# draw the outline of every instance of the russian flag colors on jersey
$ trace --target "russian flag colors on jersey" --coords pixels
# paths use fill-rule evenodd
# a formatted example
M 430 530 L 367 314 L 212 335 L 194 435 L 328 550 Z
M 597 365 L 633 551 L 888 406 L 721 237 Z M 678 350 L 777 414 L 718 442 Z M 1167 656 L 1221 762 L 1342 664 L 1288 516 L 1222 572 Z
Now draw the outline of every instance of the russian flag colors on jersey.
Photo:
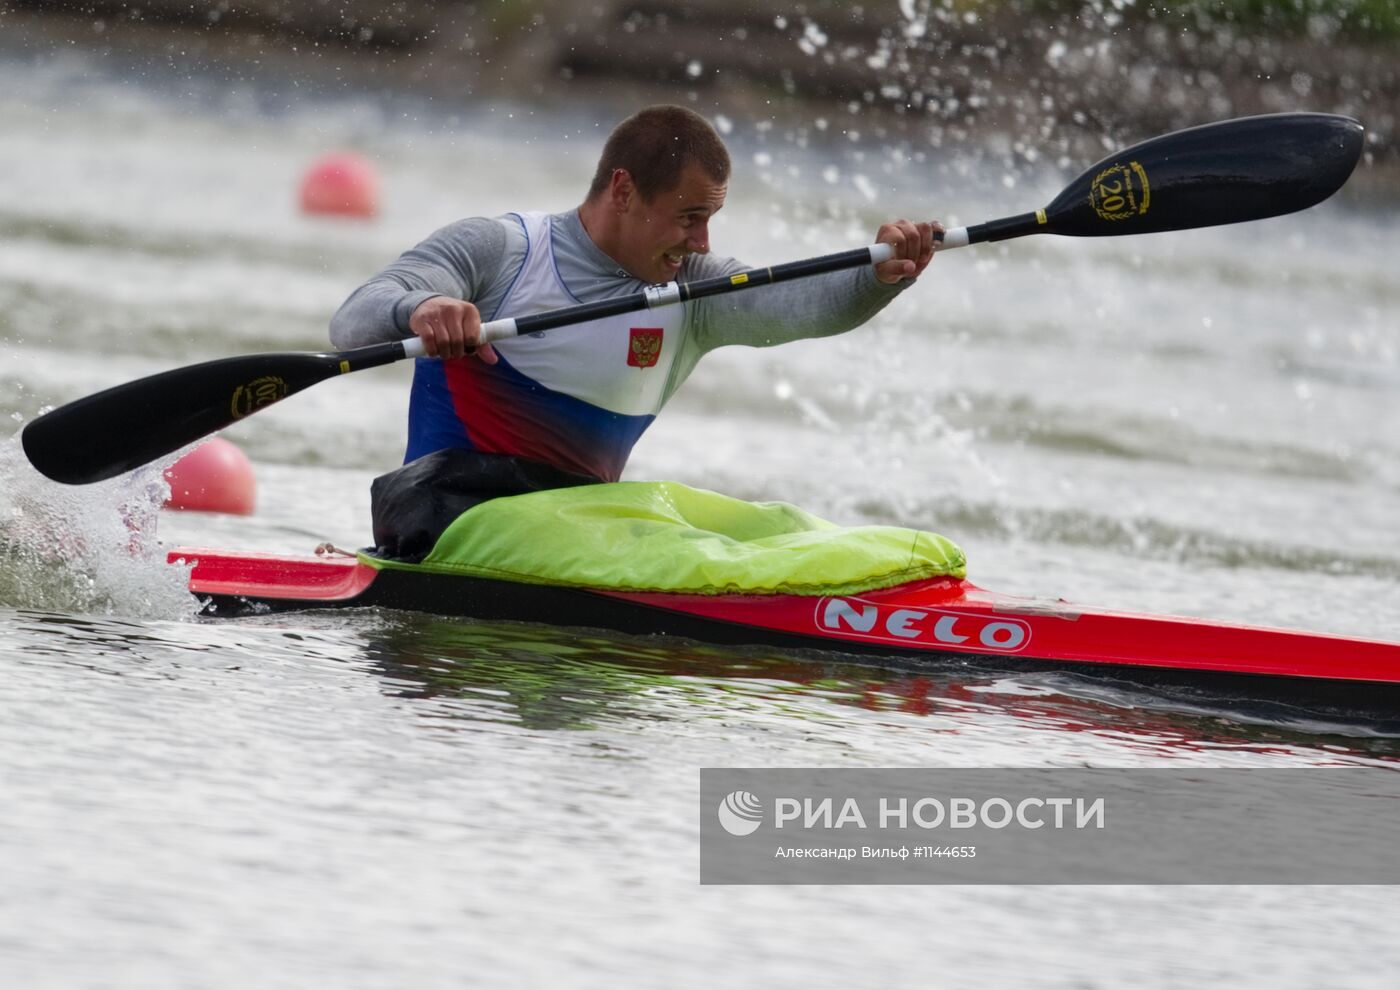
M 669 379 L 685 328 L 685 307 L 679 305 L 613 317 L 505 340 L 493 345 L 501 359 L 493 366 L 471 357 L 454 360 L 417 359 L 410 402 L 407 462 L 442 448 L 457 447 L 517 456 L 609 482 L 619 478 L 634 445 L 664 404 Z M 511 214 L 526 233 L 526 256 L 498 309 L 484 319 L 519 317 L 578 303 L 559 277 L 552 247 L 548 213 Z

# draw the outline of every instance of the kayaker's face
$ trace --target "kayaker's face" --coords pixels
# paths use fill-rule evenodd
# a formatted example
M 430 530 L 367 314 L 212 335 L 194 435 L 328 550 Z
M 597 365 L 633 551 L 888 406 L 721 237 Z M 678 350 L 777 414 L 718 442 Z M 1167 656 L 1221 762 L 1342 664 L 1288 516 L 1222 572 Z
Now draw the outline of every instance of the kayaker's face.
M 685 256 L 691 253 L 706 253 L 710 250 L 708 223 L 724 204 L 728 184 L 714 181 L 699 166 L 691 165 L 684 170 L 676 187 L 646 200 L 634 189 L 621 210 L 620 225 L 619 261 L 635 276 L 648 282 L 661 283 L 672 281 L 677 277 Z

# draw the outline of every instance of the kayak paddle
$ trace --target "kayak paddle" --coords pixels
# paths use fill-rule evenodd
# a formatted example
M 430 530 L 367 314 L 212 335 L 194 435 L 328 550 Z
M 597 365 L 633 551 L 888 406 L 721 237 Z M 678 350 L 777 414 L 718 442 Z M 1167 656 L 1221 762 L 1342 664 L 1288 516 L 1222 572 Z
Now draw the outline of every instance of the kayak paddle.
M 1235 119 L 1179 131 L 1141 143 L 1102 160 L 1072 181 L 1048 207 L 1038 211 L 946 231 L 939 250 L 1039 233 L 1081 236 L 1110 236 L 1194 228 L 1261 219 L 1301 210 L 1321 202 L 1342 186 L 1360 159 L 1363 129 L 1353 118 L 1319 113 L 1289 113 Z M 72 485 L 106 480 L 153 461 L 325 379 L 425 354 L 417 337 L 339 352 L 271 353 L 221 359 L 159 373 L 82 398 L 44 414 L 23 428 L 22 445 L 32 465 L 49 479 Z M 483 324 L 483 341 L 492 341 L 691 300 L 891 260 L 894 250 L 886 243 L 694 282 L 654 285 L 623 297 Z
M 1077 177 L 1044 209 L 973 226 L 947 230 L 941 241 L 943 249 L 1040 233 L 1080 236 L 1111 236 L 1198 228 L 1262 219 L 1303 210 L 1328 198 L 1344 184 L 1361 158 L 1364 129 L 1350 117 L 1319 113 L 1282 113 L 1233 119 L 1191 128 L 1154 138 L 1104 158 Z

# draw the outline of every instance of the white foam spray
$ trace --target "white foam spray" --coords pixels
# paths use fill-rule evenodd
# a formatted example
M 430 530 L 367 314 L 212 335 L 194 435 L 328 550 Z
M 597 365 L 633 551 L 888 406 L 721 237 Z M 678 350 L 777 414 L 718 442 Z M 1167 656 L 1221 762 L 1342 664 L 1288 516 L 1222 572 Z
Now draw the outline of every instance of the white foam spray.
M 196 600 L 187 592 L 187 568 L 168 565 L 156 536 L 161 506 L 170 491 L 162 472 L 177 455 L 133 473 L 88 486 L 67 486 L 45 479 L 28 463 L 17 434 L 0 441 L 0 606 L 41 610 L 170 619 L 190 617 L 196 610 Z

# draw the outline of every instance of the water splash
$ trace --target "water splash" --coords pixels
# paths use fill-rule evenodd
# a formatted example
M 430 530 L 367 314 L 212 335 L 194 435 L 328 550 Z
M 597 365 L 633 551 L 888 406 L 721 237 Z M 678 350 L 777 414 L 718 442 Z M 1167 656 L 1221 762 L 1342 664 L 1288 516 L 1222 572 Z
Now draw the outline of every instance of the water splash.
M 175 619 L 193 615 L 197 603 L 187 592 L 187 570 L 167 565 L 156 535 L 160 509 L 170 490 L 163 476 L 164 462 L 100 484 L 79 487 L 59 485 L 42 477 L 27 463 L 17 434 L 0 441 L 0 606 L 149 618 Z

